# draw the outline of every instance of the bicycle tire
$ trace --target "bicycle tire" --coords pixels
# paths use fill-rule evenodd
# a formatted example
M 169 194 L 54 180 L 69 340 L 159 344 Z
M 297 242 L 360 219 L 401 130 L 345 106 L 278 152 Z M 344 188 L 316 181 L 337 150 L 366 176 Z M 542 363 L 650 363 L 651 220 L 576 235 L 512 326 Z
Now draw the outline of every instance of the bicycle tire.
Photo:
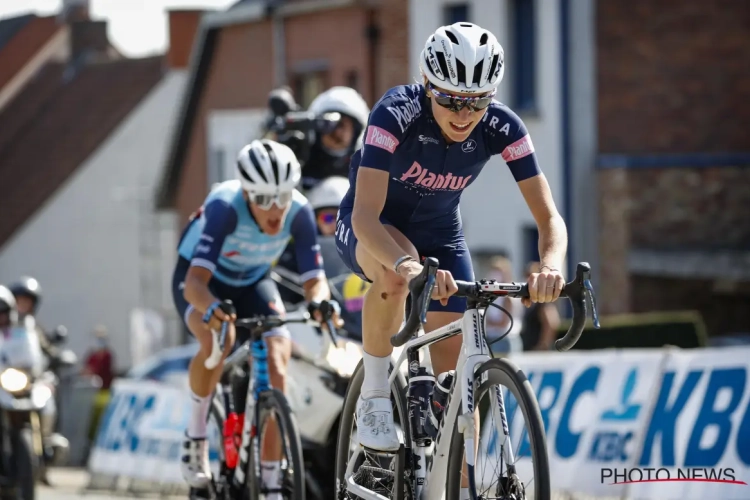
M 361 392 L 361 387 L 364 377 L 364 370 L 363 361 L 360 360 L 351 377 L 345 393 L 341 416 L 338 423 L 339 429 L 337 438 L 335 470 L 336 472 L 335 483 L 336 499 L 343 500 L 349 498 L 345 495 L 346 489 L 344 482 L 344 476 L 347 468 L 351 446 L 351 440 L 357 401 Z M 398 375 L 391 387 L 392 398 L 396 399 L 396 410 L 399 421 L 407 424 L 401 426 L 404 437 L 404 442 L 410 445 L 411 441 L 410 429 L 408 423 L 407 394 L 404 376 Z
M 292 492 L 288 498 L 296 500 L 305 500 L 306 496 L 305 481 L 305 472 L 300 434 L 295 417 L 283 393 L 277 389 L 262 392 L 257 403 L 257 432 L 250 443 L 248 467 L 248 484 L 247 491 L 249 499 L 254 500 L 260 497 L 262 482 L 259 473 L 261 468 L 257 462 L 260 456 L 261 442 L 266 419 L 273 413 L 277 416 L 277 425 L 281 435 L 286 438 L 282 446 L 287 447 L 285 454 L 293 473 L 292 484 Z
M 483 363 L 477 370 L 475 374 L 475 401 L 479 402 L 491 386 L 502 385 L 510 390 L 516 399 L 526 421 L 534 468 L 534 500 L 549 500 L 551 495 L 550 490 L 549 463 L 546 446 L 546 437 L 543 422 L 537 401 L 532 388 L 527 378 L 517 366 L 505 358 L 496 358 Z M 449 453 L 448 468 L 446 480 L 446 498 L 459 498 L 464 447 L 463 435 L 458 432 L 457 422 L 455 423 Z M 486 372 L 487 380 L 481 384 L 481 378 Z

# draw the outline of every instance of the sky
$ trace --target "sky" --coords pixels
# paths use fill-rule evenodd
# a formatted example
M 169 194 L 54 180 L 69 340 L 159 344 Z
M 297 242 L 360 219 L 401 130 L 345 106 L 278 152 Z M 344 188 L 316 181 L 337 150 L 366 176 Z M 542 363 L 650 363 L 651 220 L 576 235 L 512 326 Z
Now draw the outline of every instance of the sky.
M 223 10 L 238 0 L 90 0 L 90 14 L 93 19 L 107 19 L 110 40 L 126 57 L 140 57 L 164 52 L 168 45 L 167 9 L 184 8 L 199 8 Z M 41 15 L 53 15 L 59 12 L 63 0 L 0 0 L 0 19 L 11 17 L 31 12 Z

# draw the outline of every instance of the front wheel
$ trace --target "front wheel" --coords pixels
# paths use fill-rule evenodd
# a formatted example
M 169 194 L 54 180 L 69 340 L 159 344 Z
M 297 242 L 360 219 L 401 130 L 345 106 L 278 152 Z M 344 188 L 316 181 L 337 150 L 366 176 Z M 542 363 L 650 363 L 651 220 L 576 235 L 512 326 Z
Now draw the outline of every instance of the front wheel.
M 474 477 L 476 498 L 507 498 L 537 500 L 550 500 L 550 488 L 549 467 L 544 427 L 540 411 L 532 387 L 521 370 L 507 359 L 491 359 L 480 366 L 475 374 L 476 411 L 479 416 L 479 437 L 475 462 Z M 446 498 L 458 498 L 462 481 L 468 486 L 468 478 L 464 479 L 464 436 L 459 432 L 457 422 L 454 427 L 449 456 L 448 473 L 446 481 Z M 519 407 L 524 421 L 515 418 Z M 509 437 L 504 443 L 504 427 L 508 429 Z M 502 424 L 501 413 L 506 417 L 507 427 Z M 512 455 L 514 461 L 508 464 L 507 457 Z
M 32 430 L 27 427 L 19 429 L 11 429 L 9 433 L 12 453 L 11 462 L 12 473 L 22 500 L 35 500 L 35 480 L 39 465 L 38 457 L 34 451 Z
M 249 498 L 255 500 L 271 493 L 280 493 L 285 500 L 305 500 L 305 473 L 301 441 L 297 423 L 286 398 L 279 390 L 273 389 L 261 394 L 256 409 L 258 417 L 256 434 L 251 441 L 250 445 L 249 476 Z M 273 485 L 264 485 L 262 479 L 261 453 L 264 438 L 270 423 L 275 423 L 276 430 L 281 446 L 281 455 L 279 474 L 279 486 Z M 253 418 L 249 414 L 245 418 Z

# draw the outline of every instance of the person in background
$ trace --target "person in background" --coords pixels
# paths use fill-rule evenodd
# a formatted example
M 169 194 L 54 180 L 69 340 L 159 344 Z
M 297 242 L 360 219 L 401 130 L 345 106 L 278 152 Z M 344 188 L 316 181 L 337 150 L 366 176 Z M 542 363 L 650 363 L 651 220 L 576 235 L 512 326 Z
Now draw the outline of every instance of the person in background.
M 41 348 L 50 361 L 55 359 L 59 356 L 60 351 L 50 340 L 46 330 L 38 321 L 36 317 L 42 298 L 42 290 L 38 280 L 29 276 L 24 276 L 9 287 L 16 300 L 19 320 L 37 332 Z
M 10 290 L 4 286 L 0 285 L 0 332 L 4 335 L 7 330 L 16 323 L 18 318 L 17 307 L 15 298 Z
M 520 333 L 524 351 L 541 350 L 549 350 L 557 337 L 557 331 L 561 322 L 559 313 L 555 304 L 551 303 L 532 303 L 525 313 Z M 530 262 L 527 267 L 527 276 L 540 272 L 540 262 Z
M 106 327 L 102 325 L 97 325 L 94 329 L 95 345 L 86 355 L 82 371 L 82 375 L 93 376 L 98 376 L 101 380 L 102 385 L 101 390 L 109 390 L 114 378 L 114 357 L 109 345 Z
M 493 352 L 506 355 L 520 352 L 523 348 L 520 333 L 522 324 L 521 319 L 523 315 L 522 304 L 507 297 L 503 297 L 495 301 L 495 304 L 505 308 L 513 317 L 513 323 L 511 328 L 511 318 L 503 311 L 495 307 L 489 307 L 486 311 L 486 329 L 488 343 L 501 337 L 501 339 L 490 346 Z M 496 256 L 490 262 L 490 267 L 487 279 L 493 279 L 499 282 L 512 282 L 512 266 L 510 260 L 503 256 Z

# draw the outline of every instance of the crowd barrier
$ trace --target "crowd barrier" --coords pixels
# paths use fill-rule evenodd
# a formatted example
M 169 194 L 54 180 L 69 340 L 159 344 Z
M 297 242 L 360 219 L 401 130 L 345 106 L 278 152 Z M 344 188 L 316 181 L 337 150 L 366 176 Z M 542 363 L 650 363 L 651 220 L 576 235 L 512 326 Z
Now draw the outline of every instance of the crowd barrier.
M 712 498 L 725 500 L 750 498 L 750 450 L 750 385 L 748 381 L 750 347 L 683 350 L 671 349 L 582 351 L 563 353 L 528 353 L 514 356 L 513 361 L 524 370 L 537 395 L 545 425 L 553 490 L 580 494 L 636 499 L 685 500 Z M 87 466 L 93 477 L 114 483 L 125 480 L 163 492 L 182 488 L 179 459 L 181 441 L 189 413 L 189 399 L 182 390 L 152 382 L 117 379 Z M 497 441 L 491 428 L 485 428 L 482 453 L 495 453 Z M 217 429 L 210 433 L 212 465 L 216 468 Z M 512 441 L 522 461 L 527 448 L 520 436 Z M 508 416 L 516 414 L 509 399 Z M 510 421 L 512 439 L 514 435 L 514 420 Z

